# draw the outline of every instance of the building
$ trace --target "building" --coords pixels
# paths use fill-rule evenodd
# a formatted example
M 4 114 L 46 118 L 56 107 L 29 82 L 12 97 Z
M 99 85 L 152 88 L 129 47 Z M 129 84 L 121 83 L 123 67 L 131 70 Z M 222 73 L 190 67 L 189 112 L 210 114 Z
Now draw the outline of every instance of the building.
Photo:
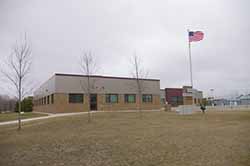
M 202 101 L 203 96 L 202 91 L 201 91 L 194 89 L 190 86 L 184 86 L 181 88 L 165 88 L 165 95 L 167 103 L 174 107 L 181 105 L 191 105 L 196 104 L 194 105 L 199 105 Z
M 230 99 L 222 98 L 213 99 L 215 98 L 209 98 L 209 100 L 208 100 L 210 105 L 221 106 L 230 106 L 245 105 L 250 105 L 250 94 L 246 94 L 248 95 L 241 95 L 235 98 L 228 98 Z
M 202 103 L 203 95 L 202 91 L 200 91 L 196 89 L 192 88 L 192 86 L 183 86 L 183 104 L 186 105 L 193 105 L 191 104 L 200 105 L 198 104 Z
M 84 75 L 66 74 L 55 74 L 39 88 L 34 92 L 34 111 L 45 112 L 57 113 L 70 112 L 78 112 L 87 111 L 89 106 L 91 110 L 134 110 L 138 108 L 139 102 L 139 97 L 137 92 L 136 79 L 132 78 L 119 77 L 101 76 L 94 75 L 90 77 L 91 92 L 90 97 L 90 103 L 86 94 L 87 90 L 87 81 L 88 77 Z M 142 109 L 147 110 L 160 109 L 160 80 L 156 79 L 141 79 L 141 81 L 143 86 L 142 90 L 141 105 Z
M 183 105 L 183 89 L 181 88 L 165 88 L 165 92 L 166 100 L 168 103 L 169 104 L 173 107 L 180 106 L 178 105 Z
M 246 94 L 248 95 L 240 95 L 240 96 L 236 98 L 238 102 L 239 105 L 250 105 L 250 94 Z
M 216 98 L 218 99 L 213 99 L 212 101 L 212 105 L 217 106 L 231 105 L 231 104 L 230 100 L 222 98 Z

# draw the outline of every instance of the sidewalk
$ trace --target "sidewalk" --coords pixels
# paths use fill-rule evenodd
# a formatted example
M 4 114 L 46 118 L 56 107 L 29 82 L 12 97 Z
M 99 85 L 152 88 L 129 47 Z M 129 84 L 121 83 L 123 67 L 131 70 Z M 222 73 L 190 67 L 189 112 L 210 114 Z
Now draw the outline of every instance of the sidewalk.
M 47 119 L 57 117 L 65 116 L 69 116 L 81 114 L 87 114 L 87 112 L 81 112 L 77 113 L 68 113 L 52 114 L 48 114 L 48 116 L 39 117 L 26 119 L 22 119 L 21 122 L 26 122 L 38 120 Z M 15 124 L 19 122 L 16 120 L 12 120 L 14 121 L 0 122 L 0 126 L 2 125 Z
M 70 116 L 75 115 L 88 114 L 88 112 L 78 112 L 76 113 L 63 113 L 53 114 L 49 113 L 48 116 L 46 116 L 34 118 L 25 119 L 21 120 L 22 123 L 25 122 L 33 121 L 38 120 L 47 119 L 57 117 Z M 111 112 L 109 113 L 114 112 L 112 113 L 117 112 L 139 112 L 136 110 L 120 110 L 116 111 L 91 111 L 91 115 L 93 113 L 104 113 Z M 0 126 L 5 125 L 13 124 L 17 124 L 19 122 L 16 120 L 12 120 L 14 121 L 0 122 Z M 159 111 L 161 110 L 143 110 L 143 112 L 154 112 Z

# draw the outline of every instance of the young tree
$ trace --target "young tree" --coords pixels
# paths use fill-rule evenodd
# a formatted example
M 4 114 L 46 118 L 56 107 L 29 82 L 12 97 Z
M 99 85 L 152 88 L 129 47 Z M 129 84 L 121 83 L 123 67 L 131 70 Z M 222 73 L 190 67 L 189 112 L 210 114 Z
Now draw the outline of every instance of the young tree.
M 142 118 L 142 93 L 144 89 L 144 79 L 147 77 L 148 73 L 143 69 L 141 60 L 139 56 L 135 53 L 132 58 L 132 64 L 131 62 L 133 69 L 132 75 L 135 79 L 136 83 L 136 88 L 138 96 L 138 105 L 137 109 L 139 110 L 140 118 Z
M 87 82 L 81 82 L 81 86 L 84 91 L 84 93 L 85 91 L 87 96 L 88 102 L 88 120 L 89 124 L 91 121 L 91 109 L 90 107 L 91 97 L 90 97 L 92 89 L 94 88 L 94 85 L 95 81 L 89 77 L 96 72 L 96 63 L 93 54 L 90 52 L 84 52 L 82 56 L 79 58 L 81 58 L 80 63 L 80 67 L 83 74 L 87 76 Z
M 31 48 L 28 42 L 27 41 L 26 36 L 25 34 L 24 40 L 19 43 L 16 43 L 12 49 L 12 52 L 8 58 L 7 61 L 3 62 L 3 66 L 2 67 L 1 72 L 4 76 L 13 86 L 15 90 L 16 97 L 18 98 L 18 106 L 19 104 L 18 111 L 18 130 L 22 129 L 21 128 L 21 102 L 24 97 L 29 93 L 30 93 L 29 84 L 28 86 L 27 78 L 29 75 L 31 68 L 32 57 L 31 54 Z

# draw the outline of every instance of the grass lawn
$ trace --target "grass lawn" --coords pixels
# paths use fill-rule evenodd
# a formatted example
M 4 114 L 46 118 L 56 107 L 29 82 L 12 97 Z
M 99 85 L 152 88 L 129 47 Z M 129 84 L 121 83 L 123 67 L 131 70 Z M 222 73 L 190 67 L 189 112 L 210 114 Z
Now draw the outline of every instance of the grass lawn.
M 10 121 L 15 120 L 17 120 L 18 116 L 18 113 L 12 112 L 10 113 L 0 113 L 0 122 Z M 30 112 L 26 112 L 23 114 L 21 114 L 21 118 L 23 119 L 32 118 L 36 117 L 47 116 L 46 114 L 42 114 Z
M 58 166 L 63 165 L 72 166 L 74 165 L 99 166 L 121 165 L 144 166 L 243 166 L 250 165 L 250 111 L 229 111 L 227 112 L 209 112 L 204 115 L 200 113 L 189 115 L 178 115 L 174 113 L 166 112 L 143 112 L 143 118 L 139 120 L 139 113 L 99 113 L 93 114 L 93 121 L 89 125 L 87 122 L 87 115 L 79 115 L 64 117 L 60 117 L 37 121 L 29 122 L 24 124 L 21 132 L 16 131 L 16 125 L 0 126 L 0 165 L 9 166 L 20 166 L 41 165 Z

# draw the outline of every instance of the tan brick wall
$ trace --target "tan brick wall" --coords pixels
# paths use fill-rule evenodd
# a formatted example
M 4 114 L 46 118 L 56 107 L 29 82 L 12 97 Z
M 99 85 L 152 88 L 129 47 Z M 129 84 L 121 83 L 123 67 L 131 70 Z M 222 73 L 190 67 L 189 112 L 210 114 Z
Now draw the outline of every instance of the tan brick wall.
M 54 104 L 50 104 L 37 106 L 34 106 L 34 111 L 44 112 L 55 113 L 77 112 L 81 112 L 89 110 L 88 109 L 88 99 L 86 95 L 84 95 L 84 102 L 83 104 L 71 103 L 68 102 L 68 94 L 63 94 L 59 93 L 61 94 L 54 94 Z M 118 103 L 114 103 L 110 104 L 111 103 L 106 103 L 105 98 L 105 94 L 98 94 L 97 97 L 97 106 L 98 110 L 106 110 L 104 111 L 113 110 L 135 110 L 139 107 L 138 106 L 139 97 L 137 95 L 136 103 L 125 103 L 124 100 L 124 95 L 119 95 L 118 99 Z M 160 100 L 160 96 L 158 95 L 153 95 L 153 99 L 152 103 L 143 103 L 142 101 L 142 109 L 146 110 L 159 109 L 161 108 Z
M 55 102 L 56 108 L 58 113 L 65 112 L 83 112 L 88 110 L 88 99 L 86 95 L 84 95 L 84 102 L 82 103 L 69 103 L 68 100 L 68 94 L 55 94 Z
M 136 103 L 125 103 L 124 94 L 120 94 L 118 97 L 118 103 L 106 103 L 105 99 L 105 95 L 99 95 L 98 106 L 98 110 L 106 110 L 104 111 L 113 110 L 134 110 L 138 109 L 139 102 L 139 98 L 137 95 L 136 99 Z M 146 110 L 159 109 L 160 109 L 161 105 L 160 104 L 160 96 L 158 95 L 153 95 L 153 99 L 152 103 L 141 103 L 142 109 Z
M 193 97 L 191 96 L 184 96 L 183 99 L 183 104 L 186 105 L 192 105 L 193 103 Z
M 33 111 L 38 112 L 54 113 L 56 113 L 56 109 L 57 110 L 54 104 L 48 104 L 50 105 L 45 105 L 35 106 L 33 107 Z
M 84 97 L 84 102 L 83 104 L 75 103 L 69 103 L 68 100 L 68 94 L 54 94 L 54 104 L 49 104 L 37 106 L 34 106 L 34 111 L 42 112 L 57 113 L 77 112 L 82 112 L 87 111 L 88 107 L 88 100 L 85 94 Z

